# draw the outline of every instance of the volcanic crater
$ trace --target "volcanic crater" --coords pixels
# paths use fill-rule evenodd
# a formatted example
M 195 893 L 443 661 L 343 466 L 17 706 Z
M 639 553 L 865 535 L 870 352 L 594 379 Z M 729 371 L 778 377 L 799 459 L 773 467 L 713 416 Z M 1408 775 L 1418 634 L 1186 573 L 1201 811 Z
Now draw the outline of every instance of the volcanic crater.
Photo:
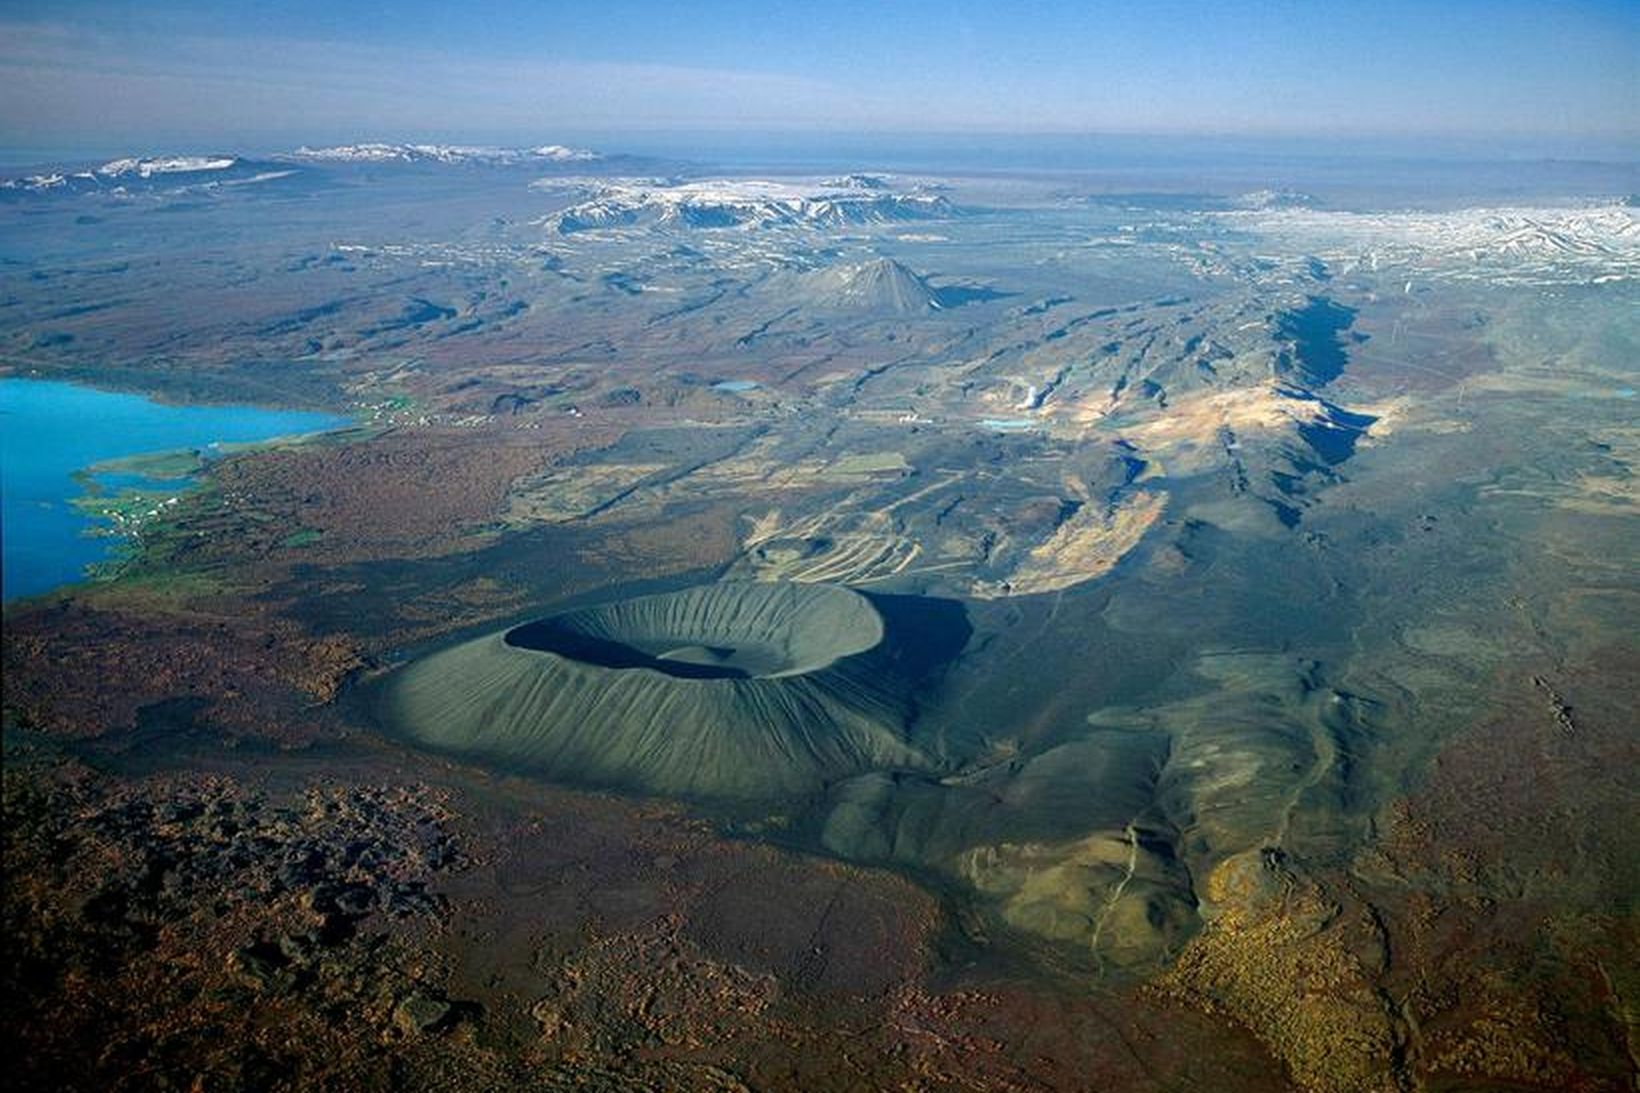
M 421 745 L 572 781 L 686 796 L 758 798 L 815 792 L 838 779 L 871 769 L 929 770 L 934 764 L 910 739 L 918 689 L 933 664 L 911 632 L 927 628 L 927 620 L 889 625 L 871 598 L 837 585 L 730 581 L 566 611 L 436 652 L 399 672 L 386 686 L 382 710 L 389 725 Z M 965 641 L 966 623 L 958 619 L 952 636 Z

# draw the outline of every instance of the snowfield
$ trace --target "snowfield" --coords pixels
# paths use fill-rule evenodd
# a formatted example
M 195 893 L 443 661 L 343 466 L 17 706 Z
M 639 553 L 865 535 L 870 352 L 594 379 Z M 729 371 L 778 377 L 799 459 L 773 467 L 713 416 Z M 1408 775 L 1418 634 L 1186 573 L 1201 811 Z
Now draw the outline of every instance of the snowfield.
M 1614 205 L 1548 208 L 1478 208 L 1448 212 L 1353 213 L 1300 208 L 1268 209 L 1213 214 L 1227 226 L 1284 241 L 1341 266 L 1408 266 L 1438 276 L 1468 279 L 1507 280 L 1545 284 L 1640 279 L 1640 209 Z

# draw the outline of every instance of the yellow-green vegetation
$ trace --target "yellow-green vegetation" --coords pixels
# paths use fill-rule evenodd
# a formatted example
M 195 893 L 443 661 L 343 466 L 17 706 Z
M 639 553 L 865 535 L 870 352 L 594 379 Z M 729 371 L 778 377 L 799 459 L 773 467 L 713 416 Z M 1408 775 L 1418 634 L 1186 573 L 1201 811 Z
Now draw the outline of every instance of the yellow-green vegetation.
M 150 479 L 178 479 L 190 476 L 205 467 L 205 460 L 196 449 L 179 449 L 170 451 L 132 455 L 104 461 L 87 468 L 86 475 L 120 474 L 137 476 Z
M 1318 889 L 1252 851 L 1220 863 L 1207 880 L 1207 897 L 1219 910 L 1205 930 L 1185 947 L 1177 963 L 1151 987 L 1164 995 L 1230 1018 L 1248 1027 L 1285 1066 L 1294 1082 L 1307 1093 L 1393 1093 L 1402 1087 L 1394 1071 L 1395 1034 L 1362 956 L 1373 952 L 1378 943 L 1375 927 L 1364 913 L 1350 911 L 1327 899 Z
M 1139 834 L 1131 825 L 1125 830 L 1095 832 L 1083 838 L 1059 844 L 1001 844 L 976 847 L 964 853 L 954 869 L 982 895 L 996 900 L 1001 917 L 1013 927 L 1044 938 L 1086 946 L 1101 967 L 1136 968 L 1156 963 L 1174 950 L 1194 929 L 1197 919 L 1182 893 L 1188 890 L 1177 863 L 1144 848 Z
M 903 452 L 896 451 L 882 451 L 845 454 L 829 465 L 824 473 L 829 477 L 851 477 L 890 473 L 903 473 L 911 469 Z
M 356 424 L 344 428 L 310 433 L 300 433 L 251 441 L 220 444 L 213 447 L 216 453 L 224 457 L 273 450 L 279 450 L 318 444 L 332 445 L 355 443 L 371 439 L 384 431 L 384 427 L 372 424 Z
M 127 488 L 110 495 L 89 494 L 72 499 L 71 503 L 74 508 L 89 518 L 105 522 L 109 526 L 97 529 L 101 534 L 134 535 L 181 502 L 178 492 L 175 488 L 162 490 Z
M 81 598 L 98 607 L 158 614 L 188 611 L 200 600 L 232 594 L 236 589 L 235 582 L 221 570 L 205 571 L 172 569 L 145 569 L 137 571 L 123 570 L 108 574 L 120 579 L 103 581 L 88 587 L 80 593 Z

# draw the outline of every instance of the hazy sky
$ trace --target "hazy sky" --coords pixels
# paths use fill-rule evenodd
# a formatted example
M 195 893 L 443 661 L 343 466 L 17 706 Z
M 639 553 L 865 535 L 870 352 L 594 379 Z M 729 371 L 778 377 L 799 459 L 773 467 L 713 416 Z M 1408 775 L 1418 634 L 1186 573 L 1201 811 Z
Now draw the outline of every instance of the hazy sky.
M 1435 0 L 1208 2 L 1065 0 L 882 0 L 727 0 L 521 0 L 470 4 L 449 0 L 238 2 L 231 0 L 9 0 L 0 7 L 0 149 L 270 148 L 301 142 L 377 138 L 536 142 L 655 129 L 1210 133 L 1590 138 L 1623 149 L 1640 148 L 1640 0 L 1538 2 Z

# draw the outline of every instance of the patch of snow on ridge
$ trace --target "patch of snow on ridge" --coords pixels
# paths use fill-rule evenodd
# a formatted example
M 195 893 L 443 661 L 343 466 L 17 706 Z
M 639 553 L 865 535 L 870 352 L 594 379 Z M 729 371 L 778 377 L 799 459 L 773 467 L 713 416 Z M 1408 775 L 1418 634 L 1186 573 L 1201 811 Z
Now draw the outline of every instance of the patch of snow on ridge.
M 839 226 L 946 217 L 954 211 L 947 199 L 920 186 L 904 192 L 876 186 L 863 186 L 851 179 L 816 183 L 799 180 L 743 179 L 678 180 L 674 179 L 541 179 L 531 185 L 535 189 L 574 192 L 580 199 L 540 222 L 561 234 L 630 225 L 721 228 L 781 225 Z
M 48 173 L 0 180 L 0 189 L 11 189 L 35 192 L 44 192 L 65 187 L 68 183 L 67 177 L 60 172 Z
M 1312 195 L 1297 191 L 1285 189 L 1261 189 L 1241 195 L 1235 203 L 1238 207 L 1254 210 L 1263 210 L 1311 208 L 1319 204 Z
M 529 150 L 530 154 L 536 157 L 557 161 L 589 161 L 601 158 L 600 154 L 590 150 L 573 148 L 560 145 L 543 145 Z
M 890 189 L 889 176 L 859 173 L 855 173 L 828 180 L 824 184 L 827 188 L 881 191 Z

